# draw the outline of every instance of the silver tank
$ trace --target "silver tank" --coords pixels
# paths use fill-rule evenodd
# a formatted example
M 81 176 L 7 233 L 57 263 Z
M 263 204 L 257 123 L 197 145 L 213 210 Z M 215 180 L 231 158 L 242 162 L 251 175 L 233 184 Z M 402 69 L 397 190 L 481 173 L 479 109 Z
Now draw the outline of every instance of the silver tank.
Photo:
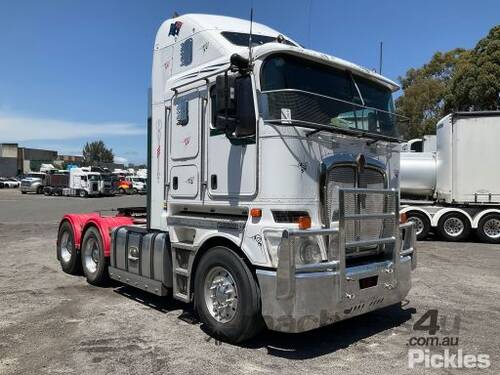
M 400 155 L 400 188 L 402 196 L 433 196 L 436 185 L 436 173 L 437 169 L 436 156 L 434 152 L 402 152 Z

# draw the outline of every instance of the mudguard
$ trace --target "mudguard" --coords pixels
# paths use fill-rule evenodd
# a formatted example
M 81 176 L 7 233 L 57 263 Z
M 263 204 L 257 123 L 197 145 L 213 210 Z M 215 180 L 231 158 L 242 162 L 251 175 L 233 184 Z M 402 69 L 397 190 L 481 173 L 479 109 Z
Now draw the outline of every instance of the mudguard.
M 72 227 L 74 238 L 75 247 L 80 250 L 83 238 L 83 235 L 86 229 L 91 226 L 95 226 L 99 231 L 103 240 L 104 254 L 108 258 L 110 254 L 110 248 L 111 242 L 110 233 L 113 228 L 124 225 L 133 225 L 133 218 L 126 216 L 102 216 L 98 213 L 87 213 L 83 214 L 66 214 L 60 222 L 68 221 Z

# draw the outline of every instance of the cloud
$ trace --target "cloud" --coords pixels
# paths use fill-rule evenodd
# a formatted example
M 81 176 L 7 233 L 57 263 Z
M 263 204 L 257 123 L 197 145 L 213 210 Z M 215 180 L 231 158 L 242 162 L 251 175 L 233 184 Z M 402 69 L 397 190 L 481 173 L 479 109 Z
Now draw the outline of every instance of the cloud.
M 62 120 L 47 118 L 40 118 L 14 114 L 6 112 L 0 111 L 0 142 L 16 142 L 40 140 L 62 140 L 103 136 L 109 135 L 116 136 L 123 136 L 142 135 L 146 133 L 146 128 L 131 123 L 95 122 L 83 122 Z
M 114 163 L 121 164 L 123 164 L 127 165 L 128 164 L 128 160 L 126 158 L 118 156 L 115 156 L 114 159 Z

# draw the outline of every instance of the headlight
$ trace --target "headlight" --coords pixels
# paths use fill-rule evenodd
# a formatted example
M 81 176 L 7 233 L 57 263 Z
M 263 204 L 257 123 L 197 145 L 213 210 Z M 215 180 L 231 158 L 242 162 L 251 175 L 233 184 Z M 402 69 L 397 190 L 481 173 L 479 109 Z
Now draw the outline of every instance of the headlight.
M 296 252 L 295 250 L 296 258 L 296 265 L 303 265 L 307 264 L 318 263 L 322 261 L 321 251 L 317 241 L 307 237 L 302 238 L 298 238 L 295 240 Z
M 321 262 L 323 258 L 317 238 L 313 236 L 308 237 L 292 237 L 285 241 L 294 249 L 296 266 Z M 282 231 L 276 231 L 271 230 L 267 231 L 264 231 L 265 244 L 273 267 L 277 267 L 279 259 L 279 248 L 282 241 Z

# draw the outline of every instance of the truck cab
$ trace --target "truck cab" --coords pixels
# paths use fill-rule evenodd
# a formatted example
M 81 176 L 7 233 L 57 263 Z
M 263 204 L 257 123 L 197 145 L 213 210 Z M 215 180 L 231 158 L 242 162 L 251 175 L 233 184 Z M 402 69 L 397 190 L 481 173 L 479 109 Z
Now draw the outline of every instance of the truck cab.
M 400 142 L 392 95 L 399 87 L 387 78 L 347 61 L 303 48 L 290 38 L 264 25 L 228 17 L 190 14 L 165 21 L 158 31 L 153 49 L 152 99 L 148 129 L 149 149 L 147 206 L 142 219 L 132 216 L 128 223 L 114 226 L 104 217 L 99 241 L 91 231 L 77 246 L 88 282 L 99 284 L 107 273 L 113 279 L 162 296 L 168 295 L 183 302 L 195 302 L 197 312 L 211 334 L 224 340 L 238 342 L 254 336 L 264 325 L 273 330 L 298 333 L 401 302 L 411 286 L 411 271 L 417 266 L 413 225 L 399 223 L 399 164 Z M 101 238 L 111 226 L 111 239 Z M 61 239 L 59 249 L 64 248 L 65 241 Z
M 45 173 L 37 172 L 32 172 L 25 174 L 21 181 L 20 190 L 23 195 L 29 192 L 38 194 L 42 194 L 44 185 L 43 186 L 43 181 L 45 177 Z

